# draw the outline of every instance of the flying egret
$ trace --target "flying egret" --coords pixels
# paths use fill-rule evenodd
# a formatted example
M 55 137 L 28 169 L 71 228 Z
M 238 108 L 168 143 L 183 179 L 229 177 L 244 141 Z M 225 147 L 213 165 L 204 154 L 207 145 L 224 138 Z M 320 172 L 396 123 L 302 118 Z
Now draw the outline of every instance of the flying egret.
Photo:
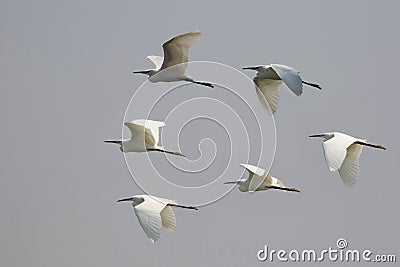
M 351 187 L 355 185 L 356 181 L 356 177 L 358 173 L 359 167 L 359 158 L 362 151 L 363 146 L 367 146 L 386 150 L 386 148 L 380 145 L 367 143 L 365 139 L 359 139 L 342 133 L 336 132 L 331 133 L 325 133 L 321 134 L 311 135 L 308 137 L 319 137 L 324 138 L 323 143 L 323 148 L 326 161 L 330 171 L 334 171 L 338 170 L 340 176 L 343 182 L 347 187 Z
M 148 80 L 153 83 L 160 82 L 166 82 L 185 81 L 206 86 L 213 88 L 214 87 L 211 83 L 195 81 L 194 79 L 185 75 L 188 64 L 190 49 L 201 37 L 201 32 L 190 32 L 175 37 L 171 39 L 163 44 L 164 57 L 158 56 L 148 56 L 147 58 L 155 64 L 156 69 L 153 69 L 141 71 L 134 71 L 133 73 L 145 74 L 149 76 Z
M 246 164 L 239 164 L 243 167 L 250 173 L 247 179 L 242 179 L 237 181 L 227 182 L 223 184 L 238 184 L 240 192 L 250 192 L 266 190 L 271 189 L 275 189 L 279 190 L 288 191 L 300 192 L 298 189 L 285 187 L 283 183 L 278 179 L 269 175 L 264 169 L 252 165 Z
M 129 129 L 131 133 L 131 138 L 128 140 L 107 140 L 103 142 L 110 143 L 114 143 L 120 145 L 120 150 L 125 153 L 132 152 L 138 152 L 157 151 L 181 156 L 185 157 L 182 153 L 178 152 L 174 152 L 165 150 L 162 146 L 158 146 L 159 138 L 160 137 L 159 128 L 165 126 L 164 122 L 148 120 L 144 119 L 138 119 L 131 122 L 126 122 L 124 123 Z
M 241 69 L 257 70 L 256 76 L 253 80 L 256 86 L 256 90 L 258 97 L 264 108 L 270 115 L 275 114 L 278 105 L 280 92 L 279 91 L 279 87 L 283 82 L 295 95 L 300 96 L 303 92 L 303 83 L 316 88 L 321 89 L 320 85 L 313 83 L 307 82 L 302 80 L 297 70 L 291 67 L 285 65 L 275 64 L 269 64 L 271 65 L 248 67 L 244 67 Z
M 160 237 L 160 231 L 162 227 L 166 228 L 170 232 L 174 231 L 176 227 L 176 220 L 174 212 L 171 207 L 177 207 L 197 210 L 196 206 L 190 206 L 178 205 L 175 201 L 167 199 L 156 197 L 149 195 L 137 195 L 132 197 L 119 200 L 116 202 L 131 201 L 135 213 L 142 228 L 147 236 L 152 242 L 156 242 Z

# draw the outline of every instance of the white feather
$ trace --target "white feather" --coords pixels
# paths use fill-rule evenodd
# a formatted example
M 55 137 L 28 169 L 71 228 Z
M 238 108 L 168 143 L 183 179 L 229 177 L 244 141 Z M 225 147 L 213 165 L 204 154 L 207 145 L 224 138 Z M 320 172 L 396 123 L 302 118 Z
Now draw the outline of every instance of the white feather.
M 163 63 L 164 58 L 161 56 L 149 55 L 151 56 L 147 56 L 147 60 L 148 59 L 153 62 L 156 67 L 156 68 L 158 71 L 161 67 Z
M 299 96 L 303 93 L 302 80 L 299 74 L 299 71 L 291 67 L 285 65 L 277 64 L 271 64 L 271 65 L 273 69 L 289 89 L 298 96 Z
M 257 95 L 262 105 L 269 115 L 275 114 L 278 105 L 279 99 L 280 94 L 279 87 L 282 83 L 283 82 L 279 80 L 263 79 L 256 77 L 253 80 L 256 86 L 256 89 Z
M 347 153 L 345 159 L 342 164 L 338 171 L 343 182 L 347 187 L 351 187 L 355 185 L 359 169 L 359 158 L 361 154 L 363 146 L 358 144 L 351 144 L 347 149 Z

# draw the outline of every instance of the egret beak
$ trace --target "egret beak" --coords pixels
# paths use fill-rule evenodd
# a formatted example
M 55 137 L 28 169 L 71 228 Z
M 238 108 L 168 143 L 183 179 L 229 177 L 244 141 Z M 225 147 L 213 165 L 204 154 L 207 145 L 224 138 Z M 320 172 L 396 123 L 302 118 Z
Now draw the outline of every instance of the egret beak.
M 120 140 L 106 140 L 103 142 L 108 143 L 112 143 L 120 145 L 122 144 L 122 141 Z
M 133 197 L 131 197 L 129 198 L 121 199 L 116 202 L 130 201 L 133 201 Z
M 309 137 L 323 137 L 326 135 L 322 134 L 318 134 L 314 135 L 310 135 Z
M 240 182 L 238 181 L 230 181 L 228 182 L 223 183 L 225 184 L 237 184 Z
M 242 67 L 242 69 L 247 70 L 258 70 L 258 67 Z
M 145 70 L 141 71 L 133 71 L 133 73 L 138 74 L 147 74 L 147 75 L 151 72 L 148 70 Z

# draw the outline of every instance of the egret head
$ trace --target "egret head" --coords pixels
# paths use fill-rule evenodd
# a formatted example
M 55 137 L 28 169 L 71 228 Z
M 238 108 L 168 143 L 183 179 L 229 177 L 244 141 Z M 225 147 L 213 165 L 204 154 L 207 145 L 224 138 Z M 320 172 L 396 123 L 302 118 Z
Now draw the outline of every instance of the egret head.
M 121 202 L 132 201 L 133 203 L 134 199 L 135 198 L 131 197 L 129 198 L 120 199 L 116 202 Z
M 128 198 L 120 199 L 116 202 L 124 202 L 128 201 L 132 202 L 132 205 L 135 206 L 145 201 L 144 200 L 142 197 L 134 197 L 136 196 Z
M 316 137 L 325 138 L 323 139 L 327 140 L 333 137 L 335 135 L 332 133 L 324 133 L 322 134 L 316 134 L 308 136 L 310 137 Z
M 125 152 L 124 147 L 124 142 L 121 142 L 120 147 L 119 148 L 121 152 Z

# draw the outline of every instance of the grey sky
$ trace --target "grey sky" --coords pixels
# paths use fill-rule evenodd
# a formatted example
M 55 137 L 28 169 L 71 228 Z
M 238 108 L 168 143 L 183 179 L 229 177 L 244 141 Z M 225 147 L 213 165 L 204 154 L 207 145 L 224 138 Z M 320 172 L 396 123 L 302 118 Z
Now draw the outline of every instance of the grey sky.
M 346 237 L 350 248 L 370 249 L 376 253 L 400 255 L 398 243 L 400 218 L 398 208 L 400 130 L 397 106 L 399 92 L 397 83 L 400 40 L 399 1 L 270 1 L 230 3 L 223 4 L 212 1 L 153 3 L 146 1 L 38 1 L 1 1 L 0 6 L 0 77 L 2 92 L 0 106 L 1 130 L 0 229 L 0 266 L 158 266 L 235 266 L 272 264 L 258 262 L 255 253 L 266 244 L 275 249 L 324 249 L 335 244 L 337 238 Z M 120 137 L 124 112 L 132 95 L 145 80 L 145 76 L 134 76 L 131 71 L 151 67 L 145 56 L 161 53 L 161 44 L 173 36 L 193 30 L 200 30 L 204 35 L 192 51 L 191 59 L 220 62 L 236 68 L 257 64 L 280 63 L 297 68 L 305 80 L 321 83 L 322 92 L 306 86 L 302 97 L 297 97 L 283 87 L 276 117 L 277 135 L 277 151 L 271 174 L 302 190 L 300 194 L 277 192 L 262 192 L 250 195 L 234 190 L 220 201 L 196 211 L 176 209 L 177 229 L 173 234 L 163 231 L 159 242 L 153 245 L 143 233 L 129 205 L 117 204 L 116 199 L 142 193 L 131 179 L 122 155 L 116 146 L 104 144 L 102 140 Z M 360 171 L 357 185 L 351 189 L 345 188 L 337 173 L 330 173 L 325 163 L 320 140 L 309 140 L 307 135 L 333 130 L 340 131 L 387 146 L 387 151 L 365 148 L 360 160 Z M 197 140 L 202 140 L 201 127 L 194 125 L 182 131 L 181 146 L 193 157 L 197 156 Z M 221 128 L 220 134 L 213 135 L 219 152 L 226 141 Z M 153 163 L 167 166 L 163 155 L 151 155 Z M 197 97 L 204 88 L 190 85 L 186 87 Z M 168 174 L 178 183 L 181 179 L 175 169 L 167 169 Z M 243 170 L 233 162 L 232 175 L 240 177 Z M 143 154 L 135 154 L 131 157 L 140 163 L 147 157 Z M 248 87 L 248 98 L 256 97 L 253 87 Z M 260 113 L 260 117 L 269 123 L 268 115 Z M 199 137 L 190 139 L 190 133 L 199 133 Z M 216 162 L 215 173 L 221 172 Z M 160 109 L 154 119 L 163 114 Z M 204 152 L 210 148 L 205 143 Z

